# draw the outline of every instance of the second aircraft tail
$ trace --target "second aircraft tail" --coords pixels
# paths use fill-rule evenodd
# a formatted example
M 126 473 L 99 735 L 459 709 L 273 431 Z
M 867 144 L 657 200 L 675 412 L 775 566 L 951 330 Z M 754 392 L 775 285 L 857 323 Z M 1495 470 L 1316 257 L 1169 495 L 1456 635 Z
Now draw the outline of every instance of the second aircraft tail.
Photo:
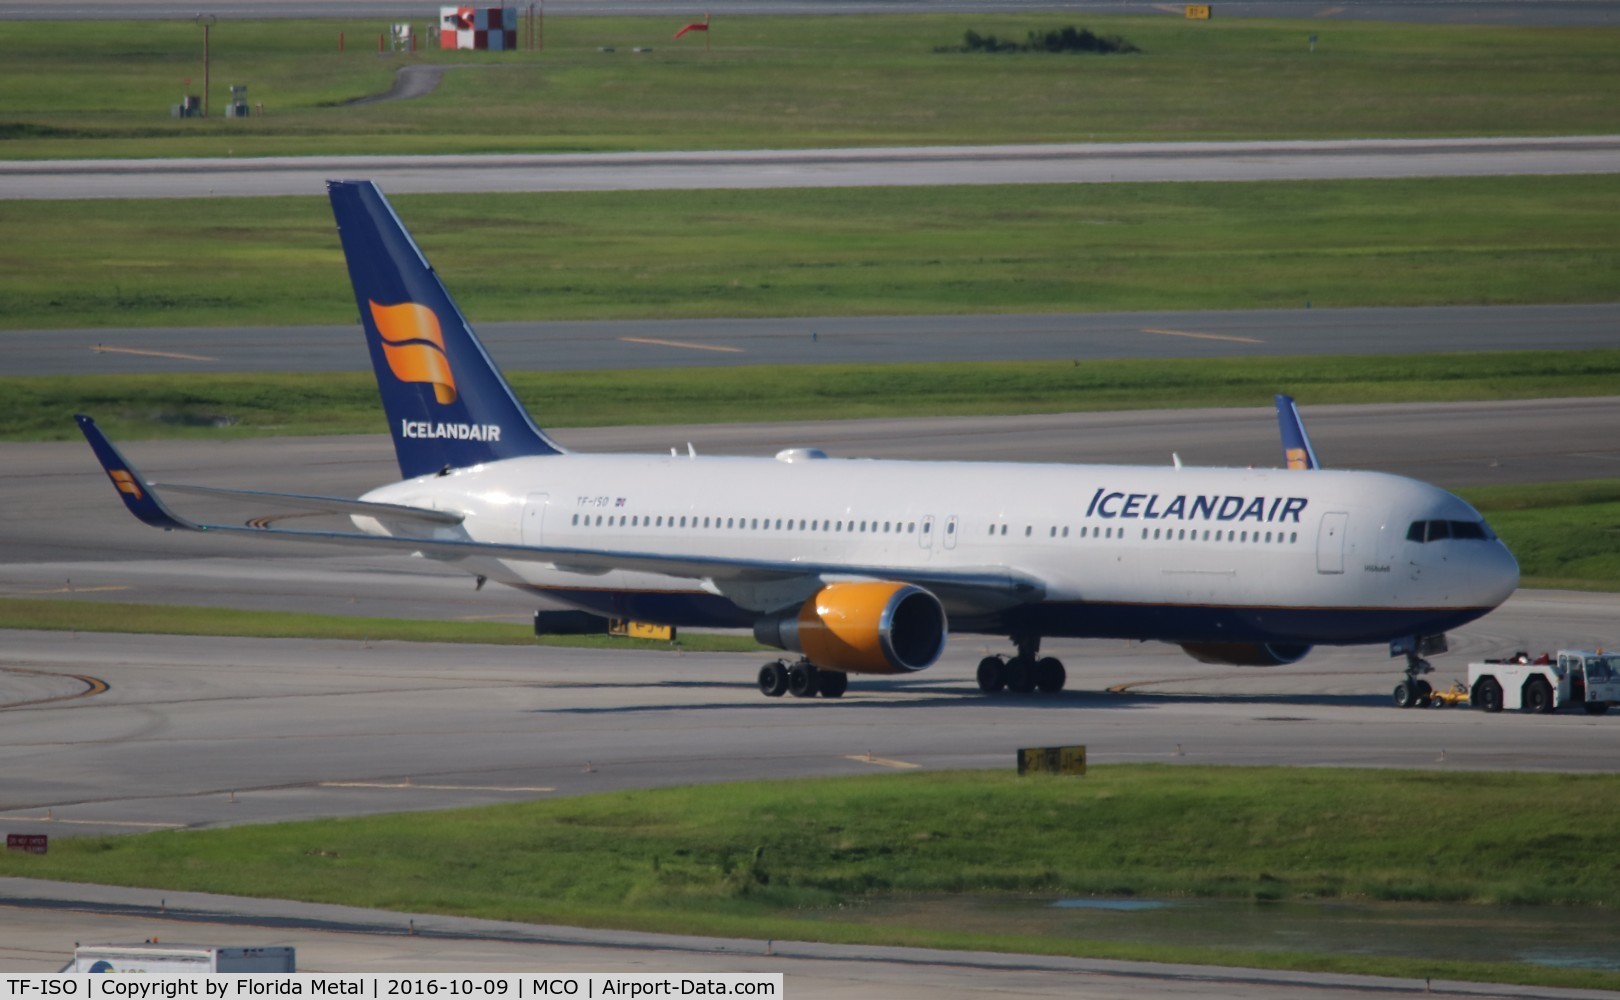
M 407 478 L 514 457 L 558 454 L 563 451 L 534 424 L 381 191 L 371 181 L 331 181 L 329 194 L 402 475 Z

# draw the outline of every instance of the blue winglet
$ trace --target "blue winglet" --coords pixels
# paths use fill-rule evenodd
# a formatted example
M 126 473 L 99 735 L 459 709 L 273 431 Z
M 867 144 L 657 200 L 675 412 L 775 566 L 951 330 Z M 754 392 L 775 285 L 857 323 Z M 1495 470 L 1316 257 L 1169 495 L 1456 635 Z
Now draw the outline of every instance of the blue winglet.
M 1286 467 L 1291 470 L 1310 470 L 1322 468 L 1305 429 L 1303 421 L 1294 399 L 1288 395 L 1276 394 L 1275 399 Z
M 197 530 L 197 526 L 172 514 L 152 490 L 150 486 L 98 428 L 92 418 L 81 414 L 74 418 L 129 511 L 138 519 L 149 525 L 166 529 Z

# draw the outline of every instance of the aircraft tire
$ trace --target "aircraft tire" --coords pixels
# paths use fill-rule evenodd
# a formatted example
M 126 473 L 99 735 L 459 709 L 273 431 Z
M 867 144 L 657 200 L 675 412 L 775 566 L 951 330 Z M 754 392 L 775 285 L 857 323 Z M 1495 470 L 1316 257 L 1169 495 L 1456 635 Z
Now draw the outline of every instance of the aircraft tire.
M 818 672 L 817 687 L 818 693 L 825 698 L 841 698 L 847 690 L 849 681 L 849 674 L 842 671 L 822 670 Z
M 1024 657 L 1015 657 L 1006 663 L 1007 685 L 1008 689 L 1018 694 L 1028 694 L 1034 691 L 1036 686 L 1036 670 L 1034 662 Z
M 789 680 L 787 668 L 779 661 L 773 661 L 761 667 L 758 677 L 758 685 L 762 693 L 768 697 L 780 697 L 788 691 Z
M 1392 699 L 1395 707 L 1403 709 L 1413 707 L 1417 702 L 1413 682 L 1402 681 L 1393 690 Z
M 988 656 L 980 661 L 977 670 L 977 682 L 981 691 L 986 694 L 998 694 L 1006 687 L 1007 678 L 1003 663 L 999 657 Z
M 1053 657 L 1044 657 L 1035 664 L 1035 677 L 1037 689 L 1046 694 L 1054 694 L 1063 690 L 1066 682 L 1066 669 L 1061 661 Z
M 809 661 L 800 661 L 788 669 L 788 692 L 795 697 L 802 698 L 814 697 L 818 690 L 818 671 Z

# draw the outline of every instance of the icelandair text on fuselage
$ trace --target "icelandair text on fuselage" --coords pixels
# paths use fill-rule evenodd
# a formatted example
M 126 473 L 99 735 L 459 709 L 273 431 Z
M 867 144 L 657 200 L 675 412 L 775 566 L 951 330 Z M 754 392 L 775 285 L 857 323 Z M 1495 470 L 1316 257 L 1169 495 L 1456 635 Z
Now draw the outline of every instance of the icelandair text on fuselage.
M 1308 498 L 1223 495 L 1173 495 L 1117 492 L 1103 487 L 1096 490 L 1086 510 L 1086 516 L 1156 520 L 1253 521 L 1263 523 L 1299 523 L 1308 502 Z
M 352 974 L 345 975 L 192 973 L 179 968 L 156 971 L 120 970 L 97 974 L 33 974 L 4 977 L 2 997 L 65 998 L 115 998 L 119 1000 L 243 1000 L 286 996 L 394 998 L 491 998 L 495 1000 L 538 1000 L 542 998 L 627 998 L 742 996 L 780 998 L 784 993 L 782 973 L 637 974 L 465 975 L 440 974 L 424 975 Z
M 453 423 L 441 423 L 401 420 L 401 436 L 410 439 L 446 439 L 484 441 L 493 442 L 500 440 L 501 430 L 500 425 Z

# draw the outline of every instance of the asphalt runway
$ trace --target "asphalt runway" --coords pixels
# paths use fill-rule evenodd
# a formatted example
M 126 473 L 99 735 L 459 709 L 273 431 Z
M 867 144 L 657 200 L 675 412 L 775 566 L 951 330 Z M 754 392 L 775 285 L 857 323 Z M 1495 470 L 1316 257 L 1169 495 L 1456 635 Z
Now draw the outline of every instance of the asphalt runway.
M 1426 23 L 1484 23 L 1599 26 L 1620 23 L 1620 10 L 1612 0 L 1353 0 L 1342 4 L 1312 0 L 1230 0 L 1217 5 L 1218 16 L 1374 20 Z M 705 0 L 704 10 L 723 15 L 800 15 L 982 12 L 1008 14 L 1054 11 L 1097 14 L 1160 14 L 1182 17 L 1182 5 L 1131 0 Z M 385 17 L 396 20 L 422 16 L 422 6 L 393 0 L 213 0 L 207 7 L 222 17 L 241 18 Z M 197 6 L 165 0 L 0 0 L 0 19 L 59 20 L 121 18 L 194 18 Z M 663 0 L 552 0 L 545 8 L 553 16 L 686 16 L 693 8 Z
M 1620 303 L 1571 305 L 1033 314 L 476 323 L 482 342 L 506 371 L 580 370 L 802 364 L 1249 357 L 1613 348 L 1620 341 Z M 139 328 L 0 331 L 0 373 L 10 375 L 198 373 L 365 370 L 369 363 L 357 324 L 305 327 Z M 444 276 L 453 289 L 457 275 Z
M 1023 145 L 591 154 L 291 157 L 247 159 L 0 161 L 0 199 L 251 197 L 321 194 L 328 178 L 374 179 L 388 194 L 834 187 L 1359 179 L 1620 173 L 1620 136 L 1565 137 Z

